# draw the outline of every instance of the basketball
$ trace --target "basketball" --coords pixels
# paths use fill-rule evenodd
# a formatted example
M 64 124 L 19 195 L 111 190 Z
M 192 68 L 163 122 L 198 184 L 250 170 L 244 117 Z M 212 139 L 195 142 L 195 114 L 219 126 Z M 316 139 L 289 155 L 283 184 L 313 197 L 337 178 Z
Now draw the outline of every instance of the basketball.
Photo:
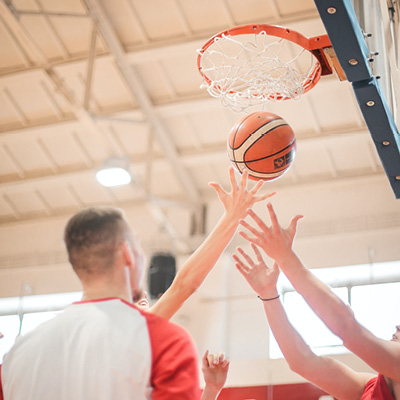
M 254 113 L 246 115 L 237 122 L 230 131 L 228 138 L 228 152 L 229 158 L 234 167 L 241 173 L 246 169 L 249 172 L 249 179 L 270 181 L 278 178 L 284 174 L 291 166 L 295 157 L 296 145 L 296 139 L 293 131 L 289 124 L 282 118 L 278 115 L 267 112 L 254 112 Z

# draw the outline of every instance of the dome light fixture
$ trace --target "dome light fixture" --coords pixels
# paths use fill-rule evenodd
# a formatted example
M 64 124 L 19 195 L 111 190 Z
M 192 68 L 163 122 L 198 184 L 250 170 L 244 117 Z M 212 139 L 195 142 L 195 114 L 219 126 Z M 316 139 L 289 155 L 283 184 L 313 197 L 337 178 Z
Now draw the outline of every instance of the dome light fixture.
M 129 163 L 125 159 L 113 157 L 105 161 L 103 166 L 96 174 L 96 178 L 99 183 L 105 187 L 109 187 L 120 186 L 128 184 L 133 180 L 129 171 Z

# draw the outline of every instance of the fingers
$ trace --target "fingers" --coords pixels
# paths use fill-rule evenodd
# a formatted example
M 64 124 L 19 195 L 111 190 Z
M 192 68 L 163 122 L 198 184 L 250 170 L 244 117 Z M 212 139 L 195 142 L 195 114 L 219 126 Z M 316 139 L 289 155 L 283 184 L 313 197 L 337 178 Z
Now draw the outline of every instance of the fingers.
M 244 220 L 240 220 L 240 224 L 252 233 L 255 237 L 254 239 L 259 238 L 260 236 L 260 232 Z M 239 232 L 246 240 L 252 241 L 254 241 L 247 238 L 247 237 L 250 237 L 244 232 Z M 248 236 L 246 237 L 244 235 Z
M 242 176 L 240 184 L 240 191 L 242 191 L 242 192 L 246 189 L 248 180 L 248 172 L 249 171 L 245 170 L 242 172 Z
M 257 199 L 257 202 L 263 201 L 277 194 L 275 193 L 277 192 L 272 192 L 268 194 L 262 196 Z
M 250 191 L 253 195 L 257 193 L 263 185 L 264 183 L 265 182 L 261 180 L 260 179 Z
M 237 250 L 242 256 L 245 260 L 249 266 L 253 267 L 254 265 L 254 263 L 250 256 L 245 252 L 242 248 L 238 247 Z
M 232 166 L 230 166 L 229 169 L 229 173 L 232 190 L 233 191 L 237 191 L 238 187 L 236 179 L 234 170 Z M 247 175 L 245 175 L 246 181 L 247 183 Z M 242 180 L 242 182 L 244 178 L 242 176 Z
M 206 359 L 207 362 L 209 367 L 212 368 L 219 366 L 225 367 L 228 363 L 229 365 L 229 360 L 225 358 L 225 354 L 222 350 L 217 354 L 218 353 L 212 354 L 207 351 L 206 354 L 207 354 Z M 203 359 L 206 358 L 204 354 Z
M 203 367 L 207 367 L 209 366 L 208 355 L 209 357 L 209 352 L 210 351 L 206 350 L 202 358 L 202 363 Z
M 246 266 L 240 258 L 235 254 L 233 254 L 232 257 L 233 258 L 235 262 L 235 266 L 238 270 L 243 276 L 247 275 L 249 271 L 250 270 L 248 266 Z
M 279 227 L 279 223 L 275 212 L 273 207 L 271 203 L 268 203 L 267 206 L 271 221 L 272 227 L 274 228 Z
M 263 231 L 267 229 L 267 227 L 265 223 L 262 220 L 253 210 L 249 209 L 248 208 L 247 213 L 256 223 Z M 246 228 L 250 230 L 250 225 L 247 224 Z M 255 230 L 254 227 L 253 230 Z M 270 204 L 269 202 L 268 204 Z M 243 223 L 242 225 L 244 225 Z M 253 231 L 252 233 L 254 233 Z
M 253 237 L 247 234 L 246 232 L 240 231 L 239 234 L 241 236 L 246 240 L 251 243 L 253 243 L 258 245 L 260 242 L 260 241 L 257 237 Z
M 219 198 L 221 200 L 226 194 L 225 190 L 220 186 L 220 184 L 214 182 L 210 182 L 209 185 L 209 186 L 213 187 L 215 191 L 216 191 Z
M 288 231 L 292 238 L 293 238 L 296 232 L 297 228 L 297 224 L 299 220 L 303 218 L 303 216 L 301 215 L 297 215 L 292 219 L 288 228 Z
M 207 356 L 207 360 L 210 367 L 212 367 L 214 363 L 214 355 L 212 354 L 208 354 Z
M 277 192 L 272 192 L 268 194 L 263 195 L 258 197 L 255 197 L 255 196 L 261 188 L 264 185 L 265 181 L 259 180 L 255 185 L 249 192 L 253 197 L 253 199 L 254 203 L 263 201 L 275 195 L 276 193 Z
M 229 367 L 230 363 L 230 361 L 231 360 L 227 359 L 223 362 L 222 367 L 223 369 L 224 367 L 224 369 Z
M 219 363 L 219 365 L 223 368 L 225 368 L 229 366 L 230 362 L 229 358 L 225 357 L 225 356 L 224 352 L 220 352 Z
M 257 246 L 253 243 L 251 243 L 251 246 L 256 256 L 259 263 L 263 263 L 263 259 L 260 251 L 259 250 L 258 246 Z

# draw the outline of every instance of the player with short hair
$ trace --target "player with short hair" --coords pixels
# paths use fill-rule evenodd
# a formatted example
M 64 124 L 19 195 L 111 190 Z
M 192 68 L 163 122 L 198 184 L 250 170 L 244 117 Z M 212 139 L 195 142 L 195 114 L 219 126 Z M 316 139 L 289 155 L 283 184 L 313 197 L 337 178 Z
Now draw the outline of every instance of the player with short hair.
M 83 292 L 82 300 L 66 307 L 64 312 L 25 335 L 17 338 L 15 345 L 5 357 L 1 373 L 1 380 L 5 400 L 85 400 L 89 399 L 104 400 L 116 399 L 191 400 L 201 398 L 197 353 L 192 339 L 183 328 L 155 315 L 140 310 L 132 304 L 132 298 L 138 297 L 141 292 L 141 280 L 144 267 L 144 257 L 139 243 L 121 210 L 111 207 L 91 207 L 79 212 L 69 220 L 65 230 L 65 240 L 70 262 L 82 284 Z
M 17 381 L 27 382 L 20 386 L 21 399 L 31 390 L 30 398 L 62 398 L 64 391 L 55 394 L 60 387 L 65 388 L 66 397 L 92 396 L 93 389 L 98 399 L 117 398 L 123 399 L 131 385 L 140 400 L 152 390 L 153 399 L 168 398 L 172 392 L 175 399 L 195 399 L 200 395 L 197 391 L 198 373 L 194 366 L 193 343 L 184 330 L 169 322 L 138 310 L 128 303 L 139 299 L 142 293 L 140 284 L 143 270 L 143 256 L 138 242 L 120 210 L 99 207 L 85 210 L 73 217 L 68 224 L 65 233 L 65 239 L 70 261 L 83 286 L 83 300 L 68 307 L 63 314 L 20 339 L 5 359 L 2 375 L 3 389 L 7 400 L 9 392 L 13 392 Z M 240 185 L 236 184 L 233 168 L 230 168 L 231 192 L 226 192 L 217 183 L 212 183 L 225 209 L 224 214 L 211 234 L 178 273 L 172 285 L 151 309 L 152 313 L 169 319 L 202 283 L 232 238 L 247 209 L 272 195 L 256 196 L 263 183 L 257 183 L 251 190 L 247 191 L 247 172 L 243 174 Z M 203 357 L 203 370 L 212 390 L 204 389 L 202 400 L 210 400 L 216 397 L 225 381 L 229 362 L 223 358 L 209 355 Z M 43 374 L 42 385 L 32 385 L 39 372 L 38 353 L 49 366 L 46 371 L 52 379 L 48 392 L 44 393 L 48 375 Z M 101 366 L 102 373 L 97 376 L 94 372 L 88 374 L 93 385 L 83 385 L 82 375 L 76 376 L 77 372 L 93 371 L 92 366 Z M 32 355 L 26 365 L 32 372 L 29 377 L 23 377 L 21 367 L 22 349 Z M 103 354 L 101 347 L 105 343 L 114 343 L 119 352 Z M 114 373 L 124 382 L 119 387 L 121 394 L 114 393 L 115 387 Z M 138 360 L 135 345 L 145 350 Z M 70 331 L 75 340 L 74 342 L 63 334 L 64 330 Z M 60 347 L 65 353 L 57 352 L 51 357 L 53 347 Z M 135 378 L 129 379 L 130 371 L 135 366 Z M 141 327 L 142 336 L 135 331 L 137 326 Z M 110 368 L 113 372 L 107 380 L 106 375 Z M 75 345 L 82 353 L 72 351 Z M 120 374 L 120 363 L 125 372 Z M 103 383 L 94 385 L 94 380 Z M 134 357 L 123 357 L 132 353 Z M 180 374 L 172 373 L 176 369 Z M 88 352 L 92 357 L 85 357 Z
M 304 266 L 292 248 L 298 221 L 302 216 L 295 216 L 286 230 L 280 226 L 272 204 L 267 204 L 272 226 L 267 226 L 252 210 L 248 212 L 258 227 L 254 227 L 245 221 L 240 222 L 251 234 L 241 232 L 242 236 L 251 243 L 256 256 L 256 261 L 243 249 L 237 248 L 241 256 L 233 255 L 237 267 L 253 289 L 261 298 L 270 327 L 291 369 L 339 400 L 400 400 L 400 336 L 398 326 L 390 342 L 376 337 L 356 320 L 350 307 L 346 305 L 331 291 L 329 286 L 322 282 Z M 335 359 L 315 355 L 290 323 L 280 301 L 276 286 L 280 268 L 287 277 L 295 289 L 305 300 L 331 331 L 342 339 L 344 346 L 368 364 L 378 375 L 357 372 Z M 258 247 L 276 262 L 272 268 L 268 268 L 264 262 Z

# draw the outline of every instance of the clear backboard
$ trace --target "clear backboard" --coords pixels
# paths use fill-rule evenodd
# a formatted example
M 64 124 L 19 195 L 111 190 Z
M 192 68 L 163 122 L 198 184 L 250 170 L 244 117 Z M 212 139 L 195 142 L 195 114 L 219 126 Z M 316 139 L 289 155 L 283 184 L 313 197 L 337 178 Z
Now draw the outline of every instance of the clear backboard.
M 397 125 L 399 127 L 400 119 L 399 109 L 400 81 L 399 69 L 400 21 L 399 17 L 400 7 L 399 2 L 395 0 L 353 0 L 354 8 L 360 27 L 366 34 L 366 43 L 372 54 L 376 52 L 379 54 L 373 56 L 374 61 L 370 63 L 373 76 L 380 76 L 380 86 Z

